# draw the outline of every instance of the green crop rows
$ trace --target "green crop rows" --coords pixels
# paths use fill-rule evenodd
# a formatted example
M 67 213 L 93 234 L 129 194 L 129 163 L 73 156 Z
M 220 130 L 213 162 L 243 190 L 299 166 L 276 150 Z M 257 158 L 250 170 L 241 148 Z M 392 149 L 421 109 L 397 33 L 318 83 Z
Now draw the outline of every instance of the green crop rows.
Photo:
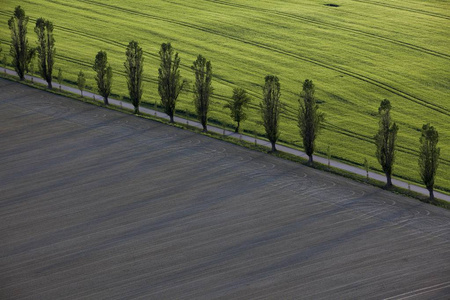
M 139 41 L 145 52 L 144 101 L 152 103 L 159 99 L 156 86 L 159 45 L 164 42 L 171 42 L 182 58 L 182 76 L 192 81 L 193 76 L 190 67 L 198 54 L 205 56 L 213 65 L 215 94 L 210 119 L 226 124 L 233 124 L 223 106 L 231 96 L 233 87 L 239 86 L 248 90 L 252 98 L 249 120 L 243 123 L 244 131 L 263 133 L 258 109 L 264 77 L 269 74 L 277 75 L 282 85 L 282 100 L 285 106 L 281 124 L 281 142 L 300 147 L 301 143 L 295 120 L 301 83 L 308 78 L 314 81 L 321 108 L 326 114 L 326 125 L 318 139 L 317 151 L 323 154 L 330 144 L 333 157 L 360 165 L 366 157 L 372 167 L 379 169 L 374 153 L 373 137 L 377 128 L 377 107 L 385 97 L 393 104 L 393 118 L 400 126 L 397 159 L 394 169 L 395 176 L 419 182 L 417 162 L 418 142 L 421 125 L 430 121 L 440 132 L 441 158 L 436 183 L 438 189 L 450 191 L 450 1 L 348 0 L 323 1 L 292 0 L 288 1 L 276 0 L 253 1 L 247 0 L 211 0 L 131 1 L 115 0 L 105 1 L 25 0 L 19 1 L 3 0 L 0 10 L 0 38 L 5 52 L 10 39 L 7 24 L 15 6 L 20 4 L 30 18 L 28 30 L 30 43 L 35 44 L 34 21 L 41 16 L 54 22 L 57 53 L 55 68 L 62 68 L 67 82 L 75 82 L 77 73 L 83 69 L 88 79 L 88 86 L 94 86 L 92 66 L 95 55 L 100 49 L 107 51 L 114 73 L 113 93 L 121 97 L 127 96 L 124 74 L 125 46 L 133 39 Z M 193 112 L 192 93 L 186 92 L 179 101 L 178 109 Z M 325 6 L 332 2 L 340 7 Z

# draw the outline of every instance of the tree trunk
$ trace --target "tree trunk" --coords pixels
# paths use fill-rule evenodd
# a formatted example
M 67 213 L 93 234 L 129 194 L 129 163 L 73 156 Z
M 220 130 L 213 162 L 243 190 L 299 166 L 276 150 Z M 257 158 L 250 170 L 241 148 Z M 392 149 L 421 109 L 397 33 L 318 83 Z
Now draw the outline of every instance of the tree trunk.
M 433 188 L 428 188 L 428 190 L 430 194 L 430 202 L 433 202 L 434 200 L 434 193 Z
M 276 142 L 271 142 L 272 147 L 271 152 L 276 152 L 277 151 L 276 146 Z
M 388 188 L 392 187 L 392 185 L 391 174 L 386 173 L 387 182 L 385 187 Z
M 203 128 L 203 132 L 207 132 L 207 118 L 203 116 L 202 115 L 202 119 L 201 121 Z
M 104 97 L 104 103 L 105 105 L 109 105 L 108 97 Z
M 52 89 L 52 82 L 50 82 L 52 81 L 48 82 L 48 89 Z
M 20 70 L 19 68 L 15 68 L 15 70 L 17 74 L 19 77 L 20 81 L 24 81 L 25 79 L 25 72 Z
M 134 114 L 139 114 L 139 106 L 135 106 L 134 110 Z
M 81 97 L 83 97 L 83 91 L 81 89 Z
M 308 164 L 310 166 L 314 165 L 313 164 L 313 155 L 309 155 Z
M 235 130 L 235 133 L 238 133 L 239 132 L 240 122 L 239 123 L 238 121 L 237 126 Z
M 170 123 L 174 123 L 174 117 L 172 113 L 170 116 L 169 114 L 170 119 Z

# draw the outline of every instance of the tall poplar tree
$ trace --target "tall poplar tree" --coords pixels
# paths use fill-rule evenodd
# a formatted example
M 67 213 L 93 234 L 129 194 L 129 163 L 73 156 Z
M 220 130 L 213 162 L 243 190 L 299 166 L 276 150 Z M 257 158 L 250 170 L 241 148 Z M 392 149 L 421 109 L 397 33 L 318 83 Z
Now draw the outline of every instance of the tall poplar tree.
M 158 91 L 161 99 L 161 103 L 164 108 L 165 112 L 170 118 L 170 122 L 173 123 L 176 104 L 179 95 L 187 84 L 188 81 L 182 80 L 179 69 L 180 59 L 177 52 L 174 55 L 174 51 L 170 43 L 162 43 L 159 53 L 160 59 L 160 66 L 158 70 Z
M 398 127 L 395 122 L 392 122 L 390 113 L 391 105 L 389 100 L 386 99 L 381 102 L 378 112 L 380 117 L 379 124 L 379 129 L 377 133 L 374 138 L 376 147 L 376 156 L 386 176 L 387 181 L 386 188 L 392 187 L 392 182 L 391 178 L 392 174 L 393 166 L 395 159 L 395 152 L 396 142 Z
M 108 98 L 111 92 L 112 80 L 112 69 L 108 62 L 107 57 L 107 53 L 104 51 L 99 51 L 96 56 L 93 68 L 96 73 L 95 79 L 97 83 L 98 90 L 100 94 L 104 99 L 104 104 L 109 105 Z
M 309 158 L 308 164 L 313 165 L 313 154 L 315 150 L 315 141 L 319 131 L 322 123 L 324 120 L 324 114 L 319 112 L 318 109 L 319 108 L 315 100 L 315 86 L 311 80 L 306 79 L 303 84 L 303 88 L 299 102 L 298 125 L 303 142 L 303 146 L 305 151 Z
M 210 103 L 210 98 L 213 93 L 213 89 L 211 85 L 212 77 L 212 67 L 210 61 L 208 61 L 201 55 L 199 55 L 191 68 L 194 72 L 195 78 L 195 82 L 193 87 L 194 97 L 194 102 L 198 118 L 202 125 L 204 133 L 207 131 L 207 116 Z
M 34 30 L 37 35 L 38 39 L 38 45 L 36 49 L 38 54 L 38 60 L 39 72 L 41 76 L 47 83 L 50 90 L 52 87 L 52 75 L 54 62 L 55 50 L 55 41 L 53 35 L 53 23 L 43 18 L 39 18 L 36 22 L 36 25 Z
M 260 109 L 264 127 L 266 132 L 267 137 L 271 143 L 272 147 L 271 151 L 273 152 L 277 151 L 276 148 L 276 142 L 279 137 L 279 118 L 281 107 L 280 97 L 281 97 L 279 80 L 277 76 L 269 75 L 265 77 L 265 84 L 263 88 L 263 99 L 260 105 Z
M 8 21 L 8 25 L 11 32 L 11 42 L 10 53 L 12 57 L 12 64 L 21 81 L 25 79 L 25 74 L 28 70 L 28 66 L 32 57 L 34 54 L 34 49 L 29 47 L 28 43 L 27 34 L 27 26 L 29 18 L 25 15 L 25 11 L 20 7 L 22 6 L 17 6 L 14 11 L 14 15 Z
M 440 148 L 436 147 L 439 140 L 439 136 L 437 131 L 434 127 L 429 124 L 423 125 L 420 139 L 419 158 L 419 169 L 421 178 L 430 194 L 430 200 L 433 201 L 434 199 L 434 192 L 433 192 L 436 173 L 439 164 Z
M 139 108 L 143 91 L 142 88 L 143 66 L 143 61 L 144 61 L 142 49 L 136 41 L 131 41 L 127 47 L 126 52 L 126 60 L 124 64 L 125 67 L 127 83 L 130 99 L 134 107 L 134 113 L 137 114 L 139 113 Z

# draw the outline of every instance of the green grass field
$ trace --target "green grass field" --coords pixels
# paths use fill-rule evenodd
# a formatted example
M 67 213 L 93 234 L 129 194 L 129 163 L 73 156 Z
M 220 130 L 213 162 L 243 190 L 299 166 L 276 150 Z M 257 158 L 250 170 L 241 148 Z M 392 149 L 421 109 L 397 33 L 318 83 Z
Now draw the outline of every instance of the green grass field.
M 122 97 L 127 95 L 124 74 L 125 46 L 133 39 L 139 41 L 145 52 L 145 82 L 144 101 L 153 103 L 159 99 L 156 86 L 159 47 L 162 42 L 171 42 L 179 53 L 182 61 L 182 76 L 192 81 L 193 77 L 190 67 L 198 54 L 205 56 L 213 65 L 215 94 L 210 116 L 212 120 L 232 125 L 231 119 L 222 107 L 231 96 L 233 87 L 239 86 L 248 90 L 252 97 L 252 103 L 249 120 L 243 123 L 244 130 L 264 133 L 257 108 L 261 98 L 264 77 L 269 74 L 278 75 L 282 86 L 282 100 L 287 107 L 282 115 L 280 141 L 300 147 L 301 143 L 296 122 L 296 114 L 301 83 L 308 78 L 315 82 L 321 109 L 326 113 L 326 125 L 318 139 L 317 151 L 324 154 L 329 144 L 335 158 L 361 165 L 366 156 L 373 168 L 380 169 L 374 154 L 373 136 L 378 128 L 377 107 L 385 97 L 393 104 L 393 118 L 399 125 L 398 151 L 393 175 L 420 183 L 417 160 L 421 124 L 431 122 L 440 132 L 441 161 L 436 181 L 436 188 L 450 193 L 450 1 L 345 0 L 325 1 L 288 0 L 270 0 L 260 1 L 238 0 L 104 1 L 27 0 L 19 1 L 3 0 L 0 11 L 0 40 L 5 51 L 10 39 L 7 23 L 16 5 L 20 4 L 30 18 L 28 33 L 30 44 L 35 44 L 34 21 L 41 16 L 53 21 L 57 52 L 55 69 L 62 67 L 66 81 L 75 82 L 78 71 L 83 70 L 88 78 L 88 86 L 94 86 L 92 66 L 96 53 L 101 49 L 107 51 L 114 73 L 113 93 Z M 193 111 L 192 92 L 181 95 L 178 109 Z M 340 7 L 325 6 L 333 2 Z

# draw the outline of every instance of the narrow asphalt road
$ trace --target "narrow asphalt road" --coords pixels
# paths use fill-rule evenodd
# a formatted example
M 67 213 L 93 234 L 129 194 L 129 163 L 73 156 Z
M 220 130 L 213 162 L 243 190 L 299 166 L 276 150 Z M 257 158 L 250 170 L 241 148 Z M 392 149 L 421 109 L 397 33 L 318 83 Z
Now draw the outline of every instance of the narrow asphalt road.
M 263 140 L 257 138 L 243 134 L 236 134 L 235 132 L 208 125 L 208 129 L 209 131 L 241 139 L 250 142 L 265 146 L 270 147 L 270 142 Z M 356 174 L 363 176 L 367 176 L 366 171 L 357 167 L 334 160 L 329 160 L 330 166 Z M 426 188 L 405 182 L 401 180 L 393 178 L 392 181 L 394 185 L 406 189 L 425 195 L 430 195 Z M 277 145 L 278 150 L 298 156 L 307 159 L 308 157 L 304 152 L 282 145 Z M 140 108 L 140 112 L 144 113 L 168 120 L 169 118 L 165 113 L 147 108 Z M 131 103 L 109 98 L 109 104 L 129 109 L 133 109 L 133 105 Z M 174 121 L 178 123 L 187 123 L 192 126 L 202 128 L 201 123 L 175 116 Z M 90 92 L 84 91 L 83 96 L 103 103 L 101 95 Z M 369 172 L 369 177 L 376 180 L 386 183 L 386 178 L 384 175 L 373 172 Z M 80 90 L 69 86 L 61 85 L 61 89 L 81 96 Z M 436 198 L 450 202 L 450 195 L 449 195 L 435 191 L 435 196 Z M 26 75 L 26 79 L 28 80 L 47 85 L 46 81 L 38 77 Z M 328 163 L 328 159 L 320 156 L 314 156 L 314 161 L 327 165 Z M 13 76 L 17 76 L 16 72 L 10 69 L 0 68 L 3 72 Z M 54 88 L 59 88 L 59 83 L 53 82 Z

